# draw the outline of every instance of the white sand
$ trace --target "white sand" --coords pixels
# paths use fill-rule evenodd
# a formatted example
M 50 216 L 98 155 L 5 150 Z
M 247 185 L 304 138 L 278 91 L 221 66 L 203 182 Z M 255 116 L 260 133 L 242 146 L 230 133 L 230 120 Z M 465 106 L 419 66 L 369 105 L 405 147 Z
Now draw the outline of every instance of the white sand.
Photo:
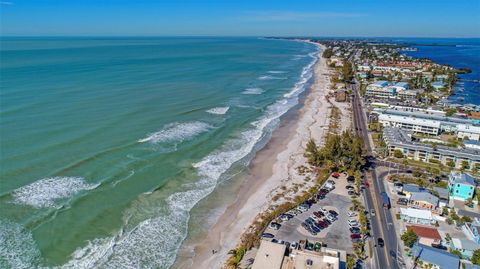
M 180 268 L 189 268 L 193 266 L 197 268 L 220 268 L 229 258 L 228 251 L 235 248 L 239 241 L 240 236 L 252 222 L 257 214 L 266 210 L 271 206 L 285 201 L 283 197 L 273 203 L 272 198 L 278 193 L 285 192 L 281 189 L 283 185 L 288 189 L 295 185 L 299 186 L 300 192 L 309 188 L 314 184 L 314 180 L 306 181 L 305 176 L 315 178 L 313 174 L 299 174 L 297 168 L 301 166 L 307 166 L 306 160 L 303 156 L 306 144 L 312 138 L 321 146 L 328 130 L 330 110 L 331 105 L 327 100 L 330 84 L 329 71 L 324 58 L 320 58 L 314 68 L 315 82 L 306 98 L 304 106 L 300 109 L 297 121 L 288 127 L 282 128 L 277 132 L 285 132 L 280 134 L 275 134 L 271 141 L 267 144 L 266 148 L 260 151 L 252 162 L 250 170 L 251 174 L 239 191 L 236 201 L 230 205 L 209 232 L 208 237 L 194 246 L 195 257 L 179 265 Z M 333 105 L 339 107 L 342 114 L 340 122 L 340 129 L 344 130 L 350 127 L 349 103 L 337 103 L 332 101 Z M 212 254 L 212 249 L 218 250 L 217 254 Z M 285 193 L 287 198 L 292 194 Z

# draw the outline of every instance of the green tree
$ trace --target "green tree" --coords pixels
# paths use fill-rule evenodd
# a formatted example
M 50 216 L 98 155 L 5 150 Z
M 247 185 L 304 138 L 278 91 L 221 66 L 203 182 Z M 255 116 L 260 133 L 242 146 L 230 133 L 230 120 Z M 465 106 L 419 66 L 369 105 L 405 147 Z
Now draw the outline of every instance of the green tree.
M 471 260 L 471 261 L 473 264 L 480 265 L 480 249 L 476 249 L 473 253 Z
M 348 255 L 347 258 L 347 269 L 353 269 L 355 267 L 356 263 L 356 261 L 354 255 Z
M 397 149 L 393 152 L 395 153 L 392 155 L 396 158 L 403 158 L 404 156 L 401 150 Z
M 343 75 L 343 79 L 345 83 L 348 83 L 353 77 L 353 70 L 352 66 L 350 62 L 346 60 L 344 60 L 343 63 L 342 71 Z
M 450 253 L 456 255 L 461 259 L 462 257 L 462 255 L 460 251 L 455 249 L 456 250 L 451 250 Z
M 326 48 L 322 54 L 322 57 L 325 58 L 331 58 L 331 57 L 333 54 L 333 52 L 331 48 L 327 48 L 327 50 Z
M 406 232 L 405 233 L 401 235 L 401 239 L 407 247 L 412 247 L 415 242 L 417 241 L 418 237 L 414 232 L 412 228 L 408 228 Z

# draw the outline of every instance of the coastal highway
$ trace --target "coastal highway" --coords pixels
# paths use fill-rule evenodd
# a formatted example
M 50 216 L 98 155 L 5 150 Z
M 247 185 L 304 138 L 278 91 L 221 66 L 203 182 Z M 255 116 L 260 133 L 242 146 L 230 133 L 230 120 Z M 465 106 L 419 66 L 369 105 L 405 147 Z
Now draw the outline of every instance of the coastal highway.
M 365 116 L 359 94 L 356 84 L 351 84 L 352 92 L 352 105 L 354 129 L 357 135 L 363 138 L 367 152 L 367 158 L 373 168 L 367 173 L 367 179 L 371 186 L 364 191 L 365 196 L 366 208 L 370 213 L 372 209 L 375 211 L 375 216 L 369 214 L 372 237 L 375 239 L 372 242 L 374 246 L 372 255 L 374 259 L 373 268 L 403 268 L 401 253 L 397 240 L 395 228 L 393 224 L 393 219 L 389 209 L 383 208 L 381 193 L 385 191 L 383 181 L 383 177 L 387 175 L 384 173 L 377 173 L 376 166 L 382 166 L 383 163 L 379 162 L 377 163 L 372 153 L 372 149 L 368 135 L 368 131 Z M 377 238 L 382 238 L 385 244 L 383 248 L 377 245 Z

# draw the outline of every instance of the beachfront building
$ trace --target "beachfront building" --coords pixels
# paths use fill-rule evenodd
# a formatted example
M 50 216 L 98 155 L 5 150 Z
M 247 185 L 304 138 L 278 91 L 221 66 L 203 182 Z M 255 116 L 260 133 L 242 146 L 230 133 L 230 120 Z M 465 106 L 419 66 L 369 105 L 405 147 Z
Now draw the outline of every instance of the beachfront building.
M 279 269 L 281 268 L 286 254 L 286 244 L 280 244 L 265 240 L 261 240 L 260 246 L 258 250 L 254 261 L 251 269 L 262 269 L 266 268 Z
M 452 238 L 450 245 L 451 249 L 459 251 L 464 259 L 469 259 L 472 257 L 473 253 L 476 249 L 480 249 L 480 245 L 473 241 L 466 239 Z
M 465 161 L 468 164 L 467 169 L 471 169 L 474 167 L 480 167 L 480 150 L 456 148 L 449 147 L 441 145 L 434 145 L 416 142 L 412 140 L 411 134 L 401 129 L 388 126 L 383 127 L 383 138 L 387 146 L 387 151 L 392 157 L 395 151 L 400 151 L 406 158 L 418 161 L 426 162 L 439 163 L 454 168 L 461 169 Z
M 477 218 L 476 217 L 472 223 L 466 223 L 462 226 L 462 230 L 463 232 L 467 237 L 469 239 L 477 243 L 478 244 L 480 244 L 480 219 Z
M 430 265 L 429 268 L 440 269 L 458 269 L 460 265 L 460 258 L 455 255 L 439 249 L 417 243 L 415 243 L 410 252 L 413 258 L 420 260 L 424 263 Z
M 340 255 L 338 251 L 331 249 L 325 249 L 321 252 L 310 251 L 303 249 L 298 250 L 293 250 L 291 254 L 286 258 L 282 268 L 287 269 L 339 269 L 341 261 L 340 260 Z M 269 266 L 264 268 L 270 268 Z
M 346 252 L 344 251 L 323 247 L 322 248 L 320 243 L 312 243 L 305 240 L 301 240 L 305 243 L 299 245 L 298 249 L 293 249 L 289 254 L 285 244 L 280 244 L 265 240 L 261 240 L 260 245 L 253 263 L 251 269 L 263 269 L 267 268 L 276 269 L 339 269 L 341 264 L 345 264 L 346 260 Z
M 459 124 L 457 127 L 457 137 L 463 139 L 479 141 L 480 139 L 480 127 L 478 126 L 469 125 L 463 124 Z
M 408 223 L 417 224 L 427 225 L 434 224 L 436 221 L 433 216 L 430 210 L 419 209 L 409 208 L 400 208 L 400 218 L 404 221 Z
M 450 197 L 456 200 L 462 201 L 466 201 L 474 196 L 476 186 L 476 182 L 475 178 L 468 174 L 452 171 L 449 176 L 449 181 L 448 188 L 450 195 Z
M 414 192 L 410 197 L 409 203 L 411 207 L 421 209 L 427 209 L 433 211 L 437 209 L 438 207 L 439 202 L 439 198 L 433 195 L 428 192 Z
M 407 228 L 411 228 L 413 232 L 417 235 L 419 243 L 428 246 L 437 245 L 435 246 L 441 245 L 442 241 L 442 239 L 437 229 L 435 228 L 426 227 L 422 226 L 412 225 L 411 226 L 407 226 Z

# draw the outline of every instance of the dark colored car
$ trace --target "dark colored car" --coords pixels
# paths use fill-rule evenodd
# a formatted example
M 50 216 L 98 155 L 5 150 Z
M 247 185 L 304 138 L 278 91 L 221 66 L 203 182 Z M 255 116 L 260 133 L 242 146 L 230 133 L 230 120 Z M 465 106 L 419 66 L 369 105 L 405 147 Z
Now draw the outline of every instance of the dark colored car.
M 318 212 L 313 212 L 314 215 L 319 218 L 323 217 L 323 214 L 322 213 L 317 211 Z
M 351 239 L 354 239 L 361 238 L 361 235 L 359 234 L 352 234 L 350 235 Z
M 329 213 L 335 216 L 335 217 L 339 215 L 338 214 L 337 212 L 333 210 L 329 210 Z
M 272 238 L 275 236 L 273 234 L 269 233 L 264 233 L 260 236 L 263 238 Z
M 383 247 L 384 247 L 384 240 L 382 238 L 378 238 L 377 241 L 378 246 Z
M 327 228 L 328 226 L 328 224 L 321 220 L 316 223 L 323 229 Z
M 353 233 L 360 233 L 360 229 L 358 228 L 350 228 L 350 232 Z
M 391 257 L 396 258 L 396 254 L 395 251 L 391 250 L 390 250 L 389 254 L 390 252 L 390 256 L 393 256 Z
M 327 225 L 331 225 L 333 223 L 327 219 L 323 219 L 323 220 Z

